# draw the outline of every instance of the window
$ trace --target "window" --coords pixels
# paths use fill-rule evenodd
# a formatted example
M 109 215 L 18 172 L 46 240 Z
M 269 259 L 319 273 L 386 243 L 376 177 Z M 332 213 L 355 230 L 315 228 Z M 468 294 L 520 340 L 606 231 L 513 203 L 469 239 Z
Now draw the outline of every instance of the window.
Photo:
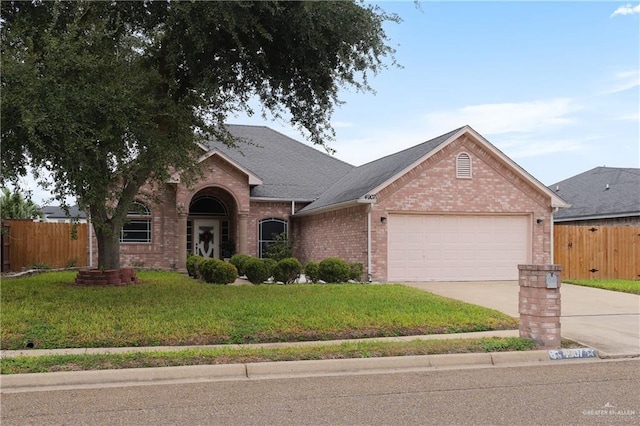
M 283 233 L 287 235 L 287 221 L 275 218 L 270 218 L 259 221 L 259 243 L 258 245 L 260 258 L 264 257 L 265 252 L 268 244 L 276 241 L 276 236 Z
M 151 243 L 151 213 L 147 206 L 134 200 L 127 214 L 127 221 L 123 226 L 120 238 L 120 242 L 125 243 Z
M 471 158 L 469 154 L 463 152 L 457 155 L 456 160 L 456 178 L 472 178 L 472 169 Z

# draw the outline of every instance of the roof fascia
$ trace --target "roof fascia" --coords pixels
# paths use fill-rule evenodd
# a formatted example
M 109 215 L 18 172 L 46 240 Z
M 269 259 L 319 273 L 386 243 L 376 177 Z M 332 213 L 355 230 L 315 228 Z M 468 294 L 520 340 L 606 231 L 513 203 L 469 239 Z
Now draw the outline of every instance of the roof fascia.
M 559 223 L 559 222 L 578 221 L 592 220 L 603 219 L 610 219 L 640 216 L 640 212 L 628 212 L 630 213 L 610 214 L 599 215 L 579 216 L 558 218 L 554 217 L 554 222 Z
M 214 156 L 218 156 L 248 176 L 249 181 L 249 185 L 262 185 L 263 181 L 257 176 L 235 161 L 226 155 L 215 149 L 214 149 L 200 156 L 196 162 L 201 163 L 207 159 Z M 180 172 L 174 172 L 171 176 L 168 183 L 178 183 L 180 180 Z
M 376 187 L 367 194 L 363 195 L 360 199 L 365 200 L 369 197 L 375 197 L 375 195 L 417 166 L 447 146 L 452 142 L 464 134 L 467 126 L 465 126 L 438 146 L 438 147 L 432 150 L 397 173 L 386 181 Z
M 506 155 L 481 135 L 469 126 L 465 126 L 464 130 L 467 132 L 477 140 L 484 144 L 489 150 L 509 165 L 523 177 L 542 192 L 549 196 L 550 195 L 552 208 L 566 208 L 572 206 L 557 195 Z
M 344 202 L 330 205 L 307 211 L 298 212 L 293 216 L 299 217 L 306 216 L 338 210 L 349 207 L 360 205 L 364 203 L 373 204 L 374 200 L 361 201 L 359 200 L 351 200 Z
M 314 201 L 315 200 L 303 199 L 281 198 L 259 197 L 250 197 L 250 201 L 269 202 L 305 202 L 310 203 Z

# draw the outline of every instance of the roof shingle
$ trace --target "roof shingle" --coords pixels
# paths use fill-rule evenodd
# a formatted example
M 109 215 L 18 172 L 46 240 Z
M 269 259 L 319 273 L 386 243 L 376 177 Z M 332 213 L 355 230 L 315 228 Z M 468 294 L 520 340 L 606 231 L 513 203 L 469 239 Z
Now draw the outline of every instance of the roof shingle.
M 263 184 L 251 188 L 251 198 L 270 198 L 280 200 L 311 201 L 318 197 L 338 179 L 355 167 L 349 164 L 264 126 L 236 125 L 228 125 L 229 132 L 237 138 L 248 142 L 238 142 L 236 147 L 229 147 L 217 141 L 208 141 L 208 147 L 219 151 L 244 167 L 263 180 Z
M 640 216 L 640 168 L 625 168 L 597 167 L 590 170 L 551 185 L 547 187 L 569 203 L 571 207 L 559 210 L 554 216 L 556 221 L 561 221 L 613 217 Z

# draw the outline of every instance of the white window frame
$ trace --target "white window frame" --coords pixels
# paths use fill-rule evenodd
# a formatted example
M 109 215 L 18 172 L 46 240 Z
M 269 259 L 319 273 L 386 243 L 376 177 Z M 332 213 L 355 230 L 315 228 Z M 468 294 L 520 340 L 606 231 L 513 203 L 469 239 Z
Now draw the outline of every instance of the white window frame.
M 138 201 L 134 201 L 129 209 L 126 222 L 123 226 L 120 233 L 120 243 L 125 244 L 148 244 L 152 243 L 152 219 L 150 209 L 145 204 Z M 139 225 L 143 225 L 138 228 L 126 230 L 127 226 L 132 224 Z M 143 236 L 140 238 L 131 239 L 131 237 L 127 238 L 127 233 Z
M 260 259 L 264 257 L 263 247 L 265 243 L 273 242 L 276 240 L 272 239 L 263 239 L 262 236 L 263 230 L 262 228 L 264 223 L 269 222 L 278 222 L 284 225 L 284 232 L 288 239 L 288 221 L 283 219 L 277 218 L 267 218 L 259 221 L 258 232 L 258 255 Z

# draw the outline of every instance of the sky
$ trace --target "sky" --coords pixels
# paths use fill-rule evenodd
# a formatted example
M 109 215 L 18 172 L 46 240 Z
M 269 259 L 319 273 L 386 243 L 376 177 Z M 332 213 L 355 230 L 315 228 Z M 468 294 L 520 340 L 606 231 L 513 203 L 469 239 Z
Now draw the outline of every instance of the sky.
M 385 11 L 399 14 L 403 22 L 385 24 L 390 43 L 396 50 L 396 60 L 403 68 L 389 68 L 368 81 L 376 93 L 345 90 L 339 96 L 345 103 L 336 109 L 332 118 L 337 137 L 330 144 L 337 158 L 354 165 L 360 165 L 431 139 L 463 125 L 469 125 L 546 186 L 599 166 L 640 168 L 640 2 L 540 2 L 500 1 L 492 2 L 424 1 L 417 4 L 409 2 L 377 2 Z M 285 121 L 265 120 L 258 114 L 252 117 L 238 116 L 229 118 L 228 123 L 265 125 L 303 142 L 305 137 Z M 46 197 L 31 184 L 34 201 L 39 202 Z

